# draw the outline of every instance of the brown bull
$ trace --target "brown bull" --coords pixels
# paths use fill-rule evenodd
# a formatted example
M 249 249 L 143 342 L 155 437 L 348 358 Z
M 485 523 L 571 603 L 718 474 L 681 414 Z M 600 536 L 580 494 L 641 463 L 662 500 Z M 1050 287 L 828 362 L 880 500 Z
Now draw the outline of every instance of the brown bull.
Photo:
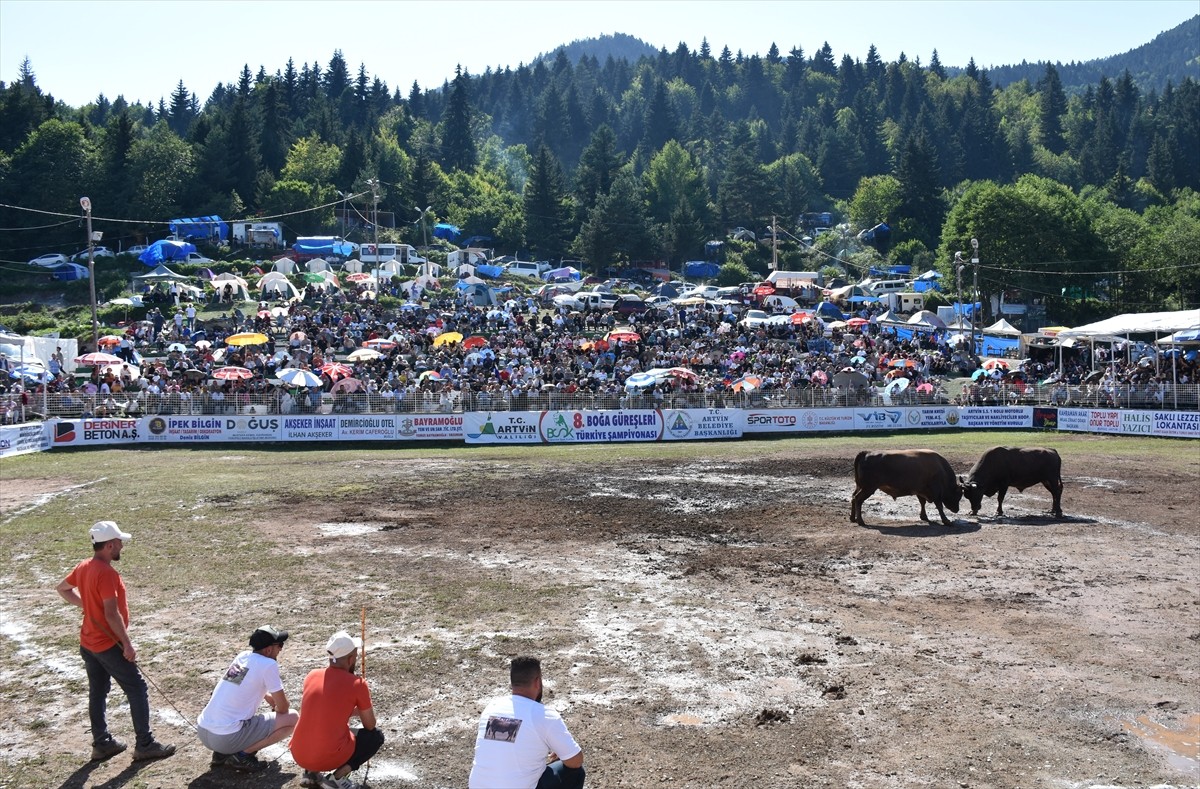
M 961 480 L 962 493 L 971 505 L 971 515 L 977 515 L 984 497 L 997 495 L 997 517 L 1003 517 L 1003 501 L 1009 487 L 1022 491 L 1041 483 L 1053 496 L 1052 512 L 1055 517 L 1062 518 L 1061 497 L 1064 488 L 1061 476 L 1061 459 L 1055 449 L 1035 448 L 996 447 L 988 450 L 972 468 L 967 476 Z
M 917 496 L 920 502 L 920 519 L 927 522 L 926 501 L 935 503 L 944 525 L 951 525 L 944 512 L 943 505 L 957 514 L 962 493 L 952 468 L 944 458 L 932 450 L 917 450 L 863 451 L 856 456 L 854 463 L 856 489 L 852 497 L 850 519 L 861 526 L 865 525 L 862 516 L 862 503 L 876 491 L 880 490 L 896 499 L 901 496 Z

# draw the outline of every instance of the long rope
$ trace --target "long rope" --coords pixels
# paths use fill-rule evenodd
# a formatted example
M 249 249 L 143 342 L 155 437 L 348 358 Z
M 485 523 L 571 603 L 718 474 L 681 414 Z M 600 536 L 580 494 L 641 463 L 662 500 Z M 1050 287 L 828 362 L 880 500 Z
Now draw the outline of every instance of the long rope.
M 141 673 L 149 683 L 162 697 L 181 719 L 198 734 L 198 728 L 193 722 L 176 707 L 172 700 L 164 690 L 159 686 L 142 665 L 135 664 Z M 182 750 L 188 747 L 192 744 L 191 739 L 176 749 Z

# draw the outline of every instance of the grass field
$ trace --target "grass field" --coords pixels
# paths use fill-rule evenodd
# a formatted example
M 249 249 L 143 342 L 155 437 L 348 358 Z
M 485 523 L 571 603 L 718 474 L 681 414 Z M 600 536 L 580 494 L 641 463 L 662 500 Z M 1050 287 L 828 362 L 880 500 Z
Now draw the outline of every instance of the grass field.
M 933 526 L 893 533 L 857 529 L 846 522 L 850 462 L 856 450 L 910 445 L 917 435 L 795 438 L 762 441 L 530 447 L 225 447 L 50 452 L 0 461 L 0 517 L 11 558 L 0 574 L 0 633 L 11 656 L 0 671 L 0 786 L 258 786 L 207 770 L 207 756 L 189 729 L 225 665 L 259 623 L 275 623 L 295 634 L 281 662 L 287 691 L 296 703 L 303 674 L 320 663 L 324 641 L 335 628 L 358 631 L 364 607 L 367 619 L 367 674 L 390 739 L 371 777 L 376 786 L 465 786 L 476 715 L 483 698 L 502 689 L 507 658 L 526 650 L 542 655 L 594 770 L 588 786 L 639 786 L 663 782 L 648 758 L 653 753 L 684 771 L 680 786 L 836 786 L 851 775 L 816 757 L 788 756 L 799 736 L 814 749 L 852 723 L 829 724 L 823 733 L 743 724 L 773 698 L 789 717 L 834 715 L 826 688 L 845 676 L 812 680 L 796 654 L 819 655 L 824 636 L 846 629 L 845 582 L 780 632 L 765 625 L 739 656 L 737 629 L 798 591 L 788 584 L 817 581 L 877 553 L 876 564 L 916 547 L 969 552 L 968 540 L 1024 539 L 991 524 L 938 541 L 903 539 L 942 534 Z M 88 551 L 87 526 L 110 518 L 135 535 L 121 562 L 143 668 L 157 686 L 150 698 L 160 736 L 187 746 L 175 759 L 137 771 L 124 764 L 82 769 L 88 745 L 85 684 L 77 653 L 78 611 L 62 603 L 52 588 Z M 951 432 L 919 435 L 920 445 L 943 452 L 961 474 L 986 449 L 999 443 L 1054 446 L 1063 457 L 1067 512 L 1086 510 L 1086 479 L 1178 478 L 1180 485 L 1160 506 L 1189 503 L 1188 482 L 1200 480 L 1199 448 L 1179 441 L 1059 434 Z M 760 737 L 779 751 L 757 782 L 721 767 Z M 868 514 L 915 522 L 915 501 L 869 501 Z M 280 749 L 270 786 L 293 785 L 297 771 Z M 925 774 L 891 759 L 911 782 L 932 785 L 956 772 Z M 1041 489 L 1010 497 L 1009 508 L 1049 506 Z M 115 730 L 128 736 L 128 717 L 115 695 L 109 716 Z M 756 655 L 780 637 L 786 662 Z M 705 736 L 718 737 L 711 760 L 693 753 Z M 1049 785 L 1015 778 L 980 785 Z M 863 786 L 898 785 L 860 777 Z M 836 663 L 843 646 L 819 659 Z M 948 764 L 956 757 L 928 744 Z M 731 693 L 759 701 L 723 701 Z

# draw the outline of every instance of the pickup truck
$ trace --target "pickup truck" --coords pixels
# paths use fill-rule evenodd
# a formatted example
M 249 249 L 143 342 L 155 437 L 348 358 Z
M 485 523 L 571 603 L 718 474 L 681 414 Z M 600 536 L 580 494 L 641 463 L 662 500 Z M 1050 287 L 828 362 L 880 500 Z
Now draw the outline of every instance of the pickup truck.
M 617 304 L 619 297 L 614 294 L 597 291 L 582 293 L 577 293 L 576 298 L 585 308 L 596 309 L 611 309 Z

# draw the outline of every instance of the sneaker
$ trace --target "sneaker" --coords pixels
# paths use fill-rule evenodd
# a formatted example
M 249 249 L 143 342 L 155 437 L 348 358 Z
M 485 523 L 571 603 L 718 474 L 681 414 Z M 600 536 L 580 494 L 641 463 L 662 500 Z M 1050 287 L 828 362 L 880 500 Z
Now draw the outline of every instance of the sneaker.
M 144 761 L 155 760 L 169 757 L 177 751 L 174 745 L 160 743 L 157 740 L 146 746 L 136 746 L 133 752 L 133 761 Z
M 103 740 L 93 745 L 91 756 L 91 761 L 103 761 L 108 759 L 123 752 L 127 749 L 127 744 L 115 739 L 110 735 Z
M 334 777 L 333 773 L 321 777 L 320 789 L 361 789 L 360 785 L 355 783 L 347 776 L 339 779 Z
M 255 755 L 239 752 L 233 754 L 225 755 L 220 765 L 237 771 L 248 772 L 258 771 L 266 767 Z
M 300 785 L 309 789 L 321 789 L 322 783 L 324 776 L 318 772 L 308 770 L 304 770 L 300 781 Z

